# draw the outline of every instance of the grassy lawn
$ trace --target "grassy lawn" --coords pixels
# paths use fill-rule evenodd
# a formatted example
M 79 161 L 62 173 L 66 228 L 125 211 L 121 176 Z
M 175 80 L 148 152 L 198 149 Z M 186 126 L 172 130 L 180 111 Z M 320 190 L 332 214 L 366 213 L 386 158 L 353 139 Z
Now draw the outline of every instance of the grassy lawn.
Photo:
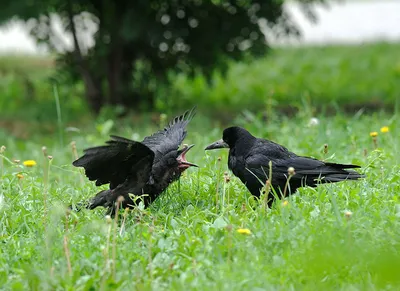
M 316 47 L 286 48 L 277 49 L 265 58 L 250 62 L 235 63 L 230 66 L 226 78 L 216 73 L 209 84 L 201 73 L 191 80 L 185 75 L 174 76 L 171 80 L 173 91 L 181 98 L 168 101 L 176 106 L 195 100 L 201 104 L 212 105 L 214 109 L 223 110 L 236 110 L 242 108 L 257 110 L 261 108 L 272 107 L 280 109 L 301 109 L 304 105 L 318 107 L 324 109 L 352 112 L 363 106 L 371 108 L 392 108 L 399 105 L 400 95 L 400 45 L 380 43 L 355 46 L 338 46 Z
M 400 45 L 396 44 L 379 43 L 354 46 L 305 47 L 301 48 L 280 48 L 273 51 L 268 56 L 255 60 L 248 60 L 230 64 L 225 77 L 215 71 L 209 83 L 202 74 L 196 74 L 193 79 L 183 74 L 170 74 L 170 86 L 157 88 L 156 103 L 159 110 L 164 111 L 172 109 L 183 110 L 195 104 L 203 108 L 207 114 L 224 115 L 229 116 L 245 108 L 254 112 L 260 112 L 260 109 L 271 110 L 280 110 L 294 112 L 304 108 L 323 110 L 328 113 L 345 112 L 353 113 L 363 107 L 369 109 L 384 108 L 390 111 L 400 111 Z M 53 123 L 56 118 L 53 81 L 58 80 L 58 88 L 64 121 L 79 123 L 82 116 L 87 116 L 88 109 L 82 97 L 84 93 L 84 84 L 70 84 L 65 81 L 65 74 L 59 72 L 54 75 L 54 60 L 50 58 L 26 56 L 0 56 L 0 107 L 2 111 L 1 119 L 23 120 Z
M 281 143 L 297 153 L 338 162 L 359 164 L 367 176 L 366 180 L 321 186 L 316 189 L 302 188 L 299 194 L 288 198 L 286 203 L 279 201 L 270 209 L 265 209 L 263 202 L 254 200 L 237 178 L 230 173 L 230 182 L 224 182 L 224 173 L 227 169 L 227 151 L 205 153 L 203 149 L 209 143 L 221 137 L 222 129 L 216 126 L 200 111 L 189 126 L 185 142 L 197 144 L 186 158 L 200 165 L 200 169 L 189 169 L 178 183 L 173 184 L 149 209 L 136 209 L 117 222 L 107 220 L 102 209 L 66 214 L 66 206 L 86 199 L 99 190 L 83 176 L 82 172 L 72 166 L 73 156 L 69 143 L 75 140 L 80 156 L 84 148 L 103 143 L 109 133 L 119 134 L 139 140 L 158 128 L 143 120 L 126 123 L 97 123 L 78 132 L 69 130 L 60 141 L 56 131 L 52 138 L 38 135 L 28 139 L 16 139 L 0 129 L 0 141 L 7 147 L 2 157 L 0 193 L 0 286 L 5 290 L 209 290 L 399 290 L 400 286 L 400 215 L 399 118 L 383 113 L 328 117 L 317 115 L 319 126 L 308 126 L 311 115 L 303 113 L 294 117 L 271 118 L 267 123 L 251 115 L 239 116 L 229 124 L 243 125 L 254 134 Z M 23 160 L 34 159 L 38 165 L 29 168 L 21 165 Z M 376 146 L 370 136 L 371 131 L 379 131 Z M 46 146 L 50 160 L 42 154 L 42 146 Z M 389 126 L 389 133 L 380 133 L 381 126 Z M 250 234 L 239 233 L 237 229 L 248 229 Z M 325 142 L 329 150 L 327 154 L 322 153 Z M 12 163 L 14 159 L 22 160 L 19 165 Z

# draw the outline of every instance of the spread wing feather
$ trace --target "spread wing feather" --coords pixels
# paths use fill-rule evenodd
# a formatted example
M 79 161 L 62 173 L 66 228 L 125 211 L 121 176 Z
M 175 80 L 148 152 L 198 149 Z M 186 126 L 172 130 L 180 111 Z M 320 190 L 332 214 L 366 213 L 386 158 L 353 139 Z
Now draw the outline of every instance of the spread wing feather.
M 148 167 L 144 167 L 144 169 L 151 168 L 154 157 L 154 152 L 148 147 L 142 143 L 116 136 L 111 136 L 111 140 L 107 141 L 107 145 L 89 148 L 84 150 L 84 155 L 72 163 L 75 167 L 84 167 L 86 175 L 90 181 L 96 181 L 96 187 L 110 182 L 110 189 L 113 189 L 123 182 L 129 177 L 139 175 L 139 172 L 142 171 L 143 166 L 139 167 L 137 165 L 143 163 L 143 159 L 146 158 L 145 160 L 149 165 Z M 151 174 L 148 170 L 148 172 L 147 176 Z
M 187 125 L 195 115 L 196 113 L 195 111 L 196 107 L 194 107 L 189 111 L 187 111 L 181 115 L 176 117 L 162 130 L 160 130 L 151 135 L 152 136 L 145 137 L 142 143 L 147 146 L 154 151 L 155 155 L 155 161 L 158 161 L 163 156 L 167 153 L 173 150 L 177 150 L 184 139 L 187 133 L 186 128 Z

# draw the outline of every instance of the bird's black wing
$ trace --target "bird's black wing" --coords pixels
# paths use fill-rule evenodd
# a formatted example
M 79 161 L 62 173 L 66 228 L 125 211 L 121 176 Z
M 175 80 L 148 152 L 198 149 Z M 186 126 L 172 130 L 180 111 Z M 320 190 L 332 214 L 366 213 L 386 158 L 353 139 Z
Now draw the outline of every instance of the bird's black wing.
M 189 111 L 187 111 L 183 114 L 174 118 L 164 129 L 156 132 L 150 136 L 143 138 L 145 139 L 141 142 L 154 151 L 155 155 L 155 161 L 157 161 L 163 156 L 167 153 L 173 150 L 177 150 L 187 134 L 186 127 L 195 114 L 195 106 Z
M 111 136 L 111 140 L 107 141 L 107 145 L 90 148 L 84 150 L 84 155 L 72 163 L 75 167 L 84 167 L 86 175 L 90 181 L 96 181 L 96 187 L 110 182 L 110 189 L 113 189 L 123 182 L 129 177 L 149 177 L 154 157 L 154 152 L 147 146 L 142 143 L 116 136 Z M 142 166 L 144 161 L 149 164 L 145 167 Z
M 315 186 L 319 183 L 336 182 L 347 180 L 355 180 L 363 177 L 363 175 L 351 170 L 345 170 L 349 168 L 360 168 L 359 166 L 342 164 L 328 163 L 312 158 L 299 156 L 289 152 L 289 156 L 285 158 L 275 158 L 258 153 L 253 155 L 249 155 L 246 159 L 246 168 L 249 174 L 245 174 L 250 178 L 250 174 L 254 180 L 254 175 L 264 183 L 268 177 L 270 169 L 269 166 L 269 162 L 272 161 L 272 183 L 283 187 L 288 179 L 288 169 L 293 166 L 295 174 L 290 178 L 290 184 L 296 188 L 304 186 Z

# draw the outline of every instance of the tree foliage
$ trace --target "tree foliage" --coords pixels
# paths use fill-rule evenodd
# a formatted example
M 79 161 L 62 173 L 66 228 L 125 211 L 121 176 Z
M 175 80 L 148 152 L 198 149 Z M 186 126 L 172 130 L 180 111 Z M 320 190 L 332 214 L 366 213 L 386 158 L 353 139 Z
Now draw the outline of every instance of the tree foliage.
M 27 22 L 35 39 L 59 54 L 59 66 L 74 81 L 82 80 L 85 86 L 86 98 L 93 110 L 97 113 L 104 104 L 118 104 L 133 108 L 140 106 L 154 107 L 154 94 L 158 84 L 166 82 L 168 70 L 178 70 L 190 73 L 200 68 L 206 75 L 216 68 L 223 69 L 227 59 L 239 59 L 245 55 L 258 56 L 264 54 L 268 47 L 260 26 L 261 21 L 278 34 L 298 34 L 298 30 L 283 8 L 283 0 L 233 0 L 229 1 L 215 0 L 173 0 L 169 1 L 153 0 L 117 1 L 91 0 L 62 1 L 56 0 L 45 0 L 37 3 L 29 0 L 14 0 L 4 4 L 0 14 L 0 21 L 6 22 L 14 16 Z M 68 50 L 53 25 L 54 14 L 59 16 L 64 30 L 72 35 L 73 45 Z M 95 44 L 87 47 L 82 37 L 89 25 L 97 27 L 92 35 Z M 302 0 L 302 4 L 305 11 L 312 16 L 312 0 Z

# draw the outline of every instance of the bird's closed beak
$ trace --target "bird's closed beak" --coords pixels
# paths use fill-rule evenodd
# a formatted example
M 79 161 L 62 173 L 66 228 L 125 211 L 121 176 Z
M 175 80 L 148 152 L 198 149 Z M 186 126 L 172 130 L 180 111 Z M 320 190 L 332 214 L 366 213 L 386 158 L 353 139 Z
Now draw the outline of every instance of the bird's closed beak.
M 204 149 L 206 150 L 210 150 L 224 148 L 229 148 L 229 145 L 224 141 L 222 140 L 224 139 L 221 139 L 209 145 Z

